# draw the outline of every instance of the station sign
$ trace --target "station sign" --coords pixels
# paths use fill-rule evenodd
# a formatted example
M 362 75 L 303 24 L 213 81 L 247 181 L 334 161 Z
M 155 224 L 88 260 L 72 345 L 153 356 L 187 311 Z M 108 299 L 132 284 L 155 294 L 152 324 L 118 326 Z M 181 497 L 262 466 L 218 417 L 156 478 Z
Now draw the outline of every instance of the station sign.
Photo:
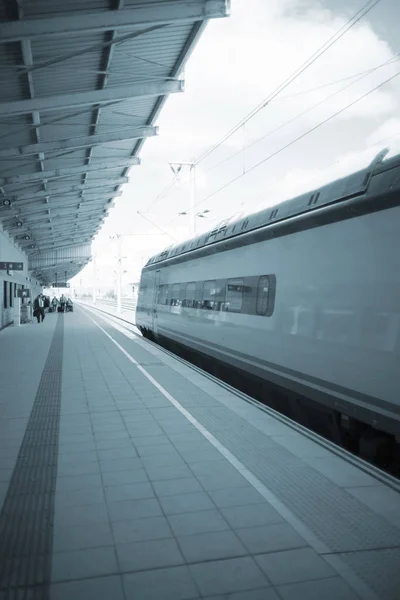
M 23 263 L 21 262 L 10 262 L 0 261 L 0 270 L 13 271 L 22 271 L 23 269 Z
M 17 292 L 19 298 L 30 298 L 30 290 L 28 289 L 18 289 Z
M 69 288 L 70 286 L 70 284 L 65 282 L 55 282 L 51 284 L 51 287 L 56 288 Z

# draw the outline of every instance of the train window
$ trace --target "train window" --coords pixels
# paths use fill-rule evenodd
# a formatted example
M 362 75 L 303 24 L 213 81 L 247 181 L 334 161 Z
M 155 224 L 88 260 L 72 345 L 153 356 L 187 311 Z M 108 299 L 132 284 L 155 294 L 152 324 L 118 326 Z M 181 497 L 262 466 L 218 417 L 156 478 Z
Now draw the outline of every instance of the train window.
M 268 304 L 270 285 L 269 276 L 261 276 L 258 283 L 257 294 L 257 298 L 256 311 L 258 315 L 266 315 L 268 310 Z
M 168 303 L 168 285 L 164 284 L 159 286 L 158 303 L 158 304 L 163 305 L 167 305 Z
M 181 306 L 182 303 L 181 298 L 181 291 L 182 285 L 179 283 L 175 284 L 173 284 L 171 294 L 170 305 L 173 306 Z
M 217 289 L 217 285 L 215 280 L 205 281 L 203 287 L 202 303 L 201 308 L 208 310 L 213 310 L 217 305 L 216 299 Z
M 189 308 L 193 308 L 196 306 L 195 297 L 196 287 L 196 283 L 194 282 L 189 282 L 191 283 L 187 283 L 185 296 L 184 305 L 185 306 Z
M 8 299 L 7 286 L 7 282 L 4 281 L 3 284 L 4 302 L 4 308 L 7 309 L 8 307 Z
M 14 287 L 12 282 L 10 282 L 9 285 L 9 306 L 12 307 L 13 307 L 13 300 L 14 296 L 13 287 Z
M 232 279 L 228 280 L 226 287 L 225 302 L 225 310 L 232 312 L 241 312 L 243 301 L 244 285 L 244 281 L 241 277 L 237 279 Z

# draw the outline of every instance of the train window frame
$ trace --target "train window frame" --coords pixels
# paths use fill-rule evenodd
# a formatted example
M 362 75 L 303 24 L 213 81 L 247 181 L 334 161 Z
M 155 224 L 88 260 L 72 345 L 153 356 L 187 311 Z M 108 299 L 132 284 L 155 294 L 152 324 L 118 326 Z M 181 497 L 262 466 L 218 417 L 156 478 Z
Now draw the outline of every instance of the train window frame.
M 238 277 L 232 278 L 227 280 L 225 289 L 224 308 L 225 311 L 233 313 L 241 313 L 243 308 L 244 294 L 245 285 L 244 281 L 244 277 Z M 241 300 L 239 308 L 230 308 L 228 305 L 229 301 L 228 298 L 228 292 L 236 290 L 229 290 L 229 286 L 234 286 L 241 287 L 240 293 L 241 291 L 240 300 Z
M 203 282 L 202 290 L 202 294 L 201 307 L 203 309 L 214 310 L 216 307 L 217 301 L 211 299 L 212 294 L 211 293 L 209 294 L 210 298 L 205 298 L 205 289 L 207 284 L 212 284 L 215 290 L 214 296 L 216 297 L 218 288 L 217 285 L 217 280 L 207 280 Z M 205 306 L 205 302 L 209 302 L 211 306 Z
M 181 299 L 182 291 L 182 283 L 177 282 L 177 283 L 172 284 L 171 289 L 171 295 L 170 302 L 169 302 L 171 306 L 181 306 L 182 304 L 182 297 Z
M 256 314 L 260 316 L 267 316 L 270 301 L 271 285 L 271 279 L 270 275 L 264 275 L 260 276 L 257 284 L 256 307 Z M 268 287 L 268 291 L 266 297 L 266 303 L 265 300 L 265 296 L 260 299 L 260 294 L 261 288 L 264 288 L 262 292 L 265 292 L 265 287 L 266 283 L 263 281 L 266 280 Z M 265 303 L 265 310 L 261 310 L 264 308 L 264 301 Z
M 185 290 L 185 298 L 183 302 L 183 305 L 188 308 L 195 308 L 196 299 L 196 295 L 197 283 L 194 281 L 190 281 L 192 282 L 187 282 Z M 188 299 L 188 288 L 189 286 L 193 286 L 193 298 Z
M 168 284 L 159 284 L 158 289 L 157 304 L 161 306 L 165 306 L 169 304 L 169 288 Z

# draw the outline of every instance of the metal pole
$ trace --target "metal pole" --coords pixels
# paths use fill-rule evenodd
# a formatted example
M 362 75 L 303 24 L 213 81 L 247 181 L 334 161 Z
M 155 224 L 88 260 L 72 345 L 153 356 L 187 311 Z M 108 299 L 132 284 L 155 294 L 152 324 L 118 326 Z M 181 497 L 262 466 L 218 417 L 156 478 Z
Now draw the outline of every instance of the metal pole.
M 97 279 L 96 266 L 96 257 L 97 256 L 93 255 L 93 288 L 92 292 L 93 298 L 93 305 L 97 304 L 96 303 L 96 283 Z
M 190 229 L 190 236 L 194 238 L 196 231 L 196 227 L 195 204 L 195 163 L 190 163 L 190 182 L 189 205 L 189 217 L 190 221 L 189 225 Z
M 117 233 L 118 255 L 117 280 L 117 314 L 121 315 L 121 307 L 122 275 L 122 267 L 121 244 L 121 235 Z

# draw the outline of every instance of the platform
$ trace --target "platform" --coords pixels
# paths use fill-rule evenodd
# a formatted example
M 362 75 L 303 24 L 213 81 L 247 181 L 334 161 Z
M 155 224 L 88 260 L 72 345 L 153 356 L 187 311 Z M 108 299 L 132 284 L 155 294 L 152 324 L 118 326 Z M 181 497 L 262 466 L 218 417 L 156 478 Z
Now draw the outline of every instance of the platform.
M 262 409 L 238 393 L 145 340 L 93 310 L 77 307 L 74 313 L 47 315 L 44 323 L 3 330 L 0 337 L 0 599 L 59 600 L 274 600 L 398 600 L 400 587 L 400 495 L 390 481 L 364 463 L 334 449 L 268 409 Z

